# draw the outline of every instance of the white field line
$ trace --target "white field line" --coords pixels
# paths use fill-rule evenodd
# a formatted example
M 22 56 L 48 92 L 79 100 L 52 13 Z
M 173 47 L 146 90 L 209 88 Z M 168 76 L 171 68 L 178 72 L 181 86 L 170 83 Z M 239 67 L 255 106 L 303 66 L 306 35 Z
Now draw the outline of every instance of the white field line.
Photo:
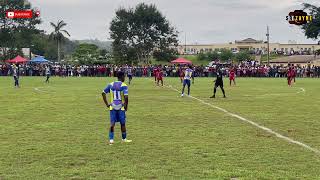
M 305 93 L 307 91 L 303 88 L 300 88 L 300 91 L 297 92 L 297 94 L 301 93 Z
M 35 90 L 35 91 L 43 93 L 50 93 L 52 92 L 41 90 L 42 89 L 47 87 L 37 87 L 33 89 Z M 49 86 L 48 85 L 48 87 L 49 87 Z
M 35 91 L 47 93 L 47 91 L 40 90 L 40 86 L 39 88 L 34 88 Z
M 262 95 L 244 95 L 242 96 L 249 97 L 259 97 L 272 96 L 277 96 L 286 95 L 284 94 L 264 94 Z
M 257 97 L 272 96 L 277 96 L 288 95 L 292 95 L 292 93 L 283 93 L 281 94 L 277 93 L 279 94 L 273 93 L 274 94 L 269 93 L 271 94 L 256 95 L 243 95 L 246 97 Z M 295 94 L 304 93 L 307 91 L 303 88 L 299 88 L 299 91 L 295 92 L 297 93 Z
M 285 136 L 278 133 L 269 128 L 265 127 L 238 115 L 230 112 L 225 109 L 219 107 L 206 102 L 202 100 L 192 96 L 189 96 L 189 97 L 198 101 L 206 105 L 219 110 L 229 115 L 247 123 L 252 125 L 269 133 L 275 135 L 275 136 L 288 142 L 291 143 L 298 145 L 315 153 L 320 154 L 320 151 L 317 149 L 313 148 L 308 145 L 301 142 L 297 141 Z M 175 91 L 180 93 L 181 92 L 170 85 L 169 86 L 165 86 Z

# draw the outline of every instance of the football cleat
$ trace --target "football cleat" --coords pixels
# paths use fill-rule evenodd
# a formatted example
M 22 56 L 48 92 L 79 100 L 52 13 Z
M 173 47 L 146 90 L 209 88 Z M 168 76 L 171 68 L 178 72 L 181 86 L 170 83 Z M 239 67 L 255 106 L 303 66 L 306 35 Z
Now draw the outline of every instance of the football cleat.
M 110 140 L 109 143 L 109 145 L 113 145 L 114 144 L 114 140 Z
M 122 139 L 123 144 L 124 143 L 128 143 L 132 142 L 132 140 L 124 139 Z

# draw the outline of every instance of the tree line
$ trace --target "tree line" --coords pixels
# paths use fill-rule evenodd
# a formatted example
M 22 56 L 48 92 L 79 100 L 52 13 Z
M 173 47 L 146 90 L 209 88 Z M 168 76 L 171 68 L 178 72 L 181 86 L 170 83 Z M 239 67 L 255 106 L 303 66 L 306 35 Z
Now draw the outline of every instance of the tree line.
M 5 17 L 5 11 L 12 9 L 30 9 L 35 11 L 27 0 L 0 0 L 0 60 L 10 59 L 18 55 L 22 55 L 21 48 L 30 48 L 33 54 L 45 56 L 47 59 L 60 61 L 62 59 L 75 63 L 83 64 L 106 63 L 134 64 L 143 63 L 150 63 L 151 58 L 161 61 L 170 61 L 178 56 L 176 49 L 178 42 L 178 31 L 163 14 L 159 11 L 155 5 L 142 3 L 139 4 L 133 8 L 119 8 L 116 12 L 110 24 L 109 32 L 112 43 L 112 49 L 108 51 L 90 43 L 81 43 L 69 40 L 70 34 L 66 29 L 67 23 L 61 20 L 56 23 L 51 23 L 52 31 L 49 35 L 36 27 L 42 22 L 40 17 L 34 16 L 30 19 L 9 19 Z M 307 38 L 318 39 L 320 34 L 320 7 L 309 4 L 303 4 L 304 10 L 308 11 L 309 15 L 316 17 L 312 22 L 302 25 L 301 28 L 304 31 Z M 241 52 L 234 54 L 229 50 L 221 50 L 198 54 L 197 57 L 201 60 L 214 60 L 218 59 L 225 61 L 232 59 L 239 61 L 252 58 L 248 52 Z
M 178 32 L 174 26 L 172 26 L 165 16 L 153 4 L 149 5 L 144 3 L 140 3 L 134 8 L 121 8 L 116 11 L 116 14 L 111 23 L 110 28 L 110 36 L 113 41 L 112 45 L 113 47 L 113 57 L 116 62 L 129 63 L 148 63 L 152 56 L 159 60 L 169 60 L 177 55 L 175 48 L 178 44 Z
M 73 52 L 77 44 L 69 40 L 65 35 L 71 36 L 67 31 L 63 29 L 67 24 L 61 20 L 57 22 L 57 24 L 51 22 L 51 26 L 52 26 L 54 30 L 51 34 L 47 34 L 42 30 L 38 29 L 37 26 L 42 22 L 40 17 L 35 15 L 36 10 L 32 6 L 30 2 L 23 0 L 1 0 L 0 3 L 0 60 L 4 60 L 11 59 L 19 55 L 23 56 L 22 48 L 30 48 L 32 54 L 40 55 L 52 60 L 56 60 L 60 61 L 66 54 Z M 19 9 L 30 9 L 33 13 L 33 17 L 26 19 L 16 19 L 6 18 L 6 11 L 11 10 L 15 10 Z M 65 45 L 61 46 L 62 42 Z
M 113 57 L 119 62 L 137 63 L 146 62 L 153 56 L 157 60 L 168 61 L 174 59 L 178 55 L 174 47 L 176 47 L 178 43 L 177 37 L 178 32 L 161 13 L 154 5 L 149 5 L 142 3 L 133 8 L 121 8 L 116 11 L 116 15 L 111 23 L 110 30 L 111 39 L 113 40 Z M 253 56 L 247 51 L 241 51 L 234 55 L 230 50 L 222 49 L 224 50 L 202 53 L 198 54 L 197 57 L 200 60 L 216 60 L 218 59 L 223 61 L 234 60 L 239 61 L 252 60 Z M 307 3 L 302 4 L 304 10 L 308 11 L 308 14 L 314 16 L 315 18 L 312 22 L 302 25 L 301 28 L 304 32 L 307 38 L 317 40 L 320 35 L 320 7 L 315 6 Z

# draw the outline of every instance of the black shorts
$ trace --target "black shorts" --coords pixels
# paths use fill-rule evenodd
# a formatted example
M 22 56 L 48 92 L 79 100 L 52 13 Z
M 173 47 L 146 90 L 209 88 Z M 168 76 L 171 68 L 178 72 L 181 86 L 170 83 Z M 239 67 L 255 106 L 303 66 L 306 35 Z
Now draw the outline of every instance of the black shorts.
M 223 83 L 215 83 L 215 88 L 219 87 L 223 88 Z

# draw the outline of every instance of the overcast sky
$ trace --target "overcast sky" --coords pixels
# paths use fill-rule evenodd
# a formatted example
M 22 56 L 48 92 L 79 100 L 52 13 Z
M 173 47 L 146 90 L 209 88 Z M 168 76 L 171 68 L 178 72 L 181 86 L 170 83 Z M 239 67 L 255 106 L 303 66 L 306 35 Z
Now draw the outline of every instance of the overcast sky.
M 65 21 L 68 25 L 66 28 L 72 36 L 71 39 L 91 39 L 108 40 L 109 36 L 109 26 L 116 10 L 120 7 L 132 7 L 141 2 L 156 4 L 159 9 L 180 32 L 179 38 L 184 44 L 185 34 L 186 34 L 188 44 L 192 43 L 207 44 L 232 42 L 250 37 L 256 39 L 265 40 L 266 28 L 267 23 L 270 27 L 270 38 L 271 42 L 277 42 L 286 43 L 290 40 L 295 40 L 299 43 L 313 43 L 314 41 L 306 39 L 302 31 L 297 26 L 289 25 L 285 18 L 289 12 L 297 9 L 301 9 L 303 2 L 311 3 L 320 6 L 320 0 L 308 0 L 304 1 L 300 0 L 29 0 L 33 6 L 39 8 L 41 12 L 41 17 L 43 22 L 40 27 L 49 32 L 52 30 L 48 22 L 56 22 L 61 19 Z

